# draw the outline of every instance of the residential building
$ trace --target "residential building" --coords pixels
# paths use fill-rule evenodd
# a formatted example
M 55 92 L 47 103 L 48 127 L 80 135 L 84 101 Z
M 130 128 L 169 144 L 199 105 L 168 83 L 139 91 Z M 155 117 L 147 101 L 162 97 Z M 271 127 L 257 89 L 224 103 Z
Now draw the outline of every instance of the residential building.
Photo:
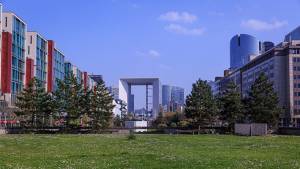
M 26 69 L 26 84 L 34 77 L 38 80 L 39 80 L 43 87 L 46 87 L 47 83 L 47 64 L 48 56 L 47 52 L 48 52 L 48 43 L 46 39 L 42 37 L 39 33 L 35 32 L 27 32 L 26 36 L 27 40 L 27 48 Z
M 92 79 L 97 83 L 99 83 L 104 80 L 103 79 L 102 75 L 89 75 L 91 79 Z
M 48 92 L 52 92 L 56 90 L 58 86 L 57 87 L 58 80 L 64 80 L 65 72 L 65 57 L 63 53 L 56 48 L 55 43 L 53 40 L 48 40 L 48 68 L 47 79 L 48 81 L 47 86 L 47 90 Z
M 2 34 L 1 69 L 1 89 L 5 100 L 8 102 L 9 106 L 13 106 L 16 101 L 16 97 L 19 92 L 21 92 L 24 87 L 25 83 L 25 64 L 26 58 L 25 60 L 26 54 L 26 34 L 27 28 L 26 24 L 23 20 L 13 13 L 9 12 L 4 12 L 2 15 L 2 20 L 1 24 L 2 28 Z

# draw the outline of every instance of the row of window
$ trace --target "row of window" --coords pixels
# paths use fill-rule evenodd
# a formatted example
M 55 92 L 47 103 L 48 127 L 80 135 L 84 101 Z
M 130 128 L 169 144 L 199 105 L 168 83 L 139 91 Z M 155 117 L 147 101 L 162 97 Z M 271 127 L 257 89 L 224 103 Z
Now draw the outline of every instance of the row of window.
M 300 80 L 300 75 L 294 75 L 294 80 Z
M 300 115 L 300 109 L 294 109 L 294 115 Z
M 299 97 L 300 97 L 300 92 L 294 92 L 294 96 Z
M 300 57 L 293 57 L 293 62 L 300 62 Z
M 300 71 L 300 66 L 294 66 L 293 69 L 295 71 Z
M 290 54 L 300 54 L 300 49 L 290 49 Z
M 294 83 L 294 88 L 300 88 L 300 83 Z

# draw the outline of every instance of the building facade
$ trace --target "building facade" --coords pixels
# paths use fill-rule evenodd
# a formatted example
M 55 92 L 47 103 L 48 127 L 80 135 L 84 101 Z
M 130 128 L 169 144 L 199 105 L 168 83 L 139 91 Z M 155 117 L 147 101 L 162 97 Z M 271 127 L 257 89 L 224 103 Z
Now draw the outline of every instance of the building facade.
M 43 87 L 47 87 L 47 73 L 48 47 L 47 40 L 41 36 L 41 35 L 36 32 L 27 32 L 26 36 L 27 38 L 27 48 L 26 69 L 26 83 L 34 77 L 38 80 L 39 80 Z M 28 74 L 29 71 L 33 71 L 33 74 Z M 31 61 L 33 61 L 33 67 L 31 62 Z
M 21 92 L 24 87 L 25 83 L 25 77 L 26 45 L 26 35 L 27 27 L 25 22 L 20 18 L 13 13 L 7 12 L 2 13 L 2 31 L 1 66 L 1 89 L 4 94 L 5 99 L 12 107 L 16 101 L 16 97 L 19 92 Z
M 241 93 L 242 97 L 247 97 L 250 89 L 254 82 L 262 72 L 265 74 L 273 85 L 275 91 L 276 91 L 279 98 L 279 104 L 283 111 L 280 116 L 280 126 L 300 127 L 300 40 L 290 40 L 295 38 L 290 35 L 291 33 L 286 36 L 291 37 L 290 38 L 289 41 L 283 42 L 263 52 L 259 55 L 245 64 L 241 67 L 227 74 L 222 78 L 217 78 L 215 82 L 216 87 L 214 92 L 220 94 L 225 90 L 228 82 L 233 81 L 238 87 L 238 89 Z M 298 35 L 294 31 L 292 34 Z

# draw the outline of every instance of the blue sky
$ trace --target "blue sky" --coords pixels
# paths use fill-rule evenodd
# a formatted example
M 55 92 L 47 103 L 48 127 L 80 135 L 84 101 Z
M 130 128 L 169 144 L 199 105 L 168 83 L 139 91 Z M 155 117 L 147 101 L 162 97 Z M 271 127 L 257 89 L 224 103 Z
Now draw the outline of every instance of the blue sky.
M 300 0 L 279 1 L 271 0 L 222 0 L 111 0 L 2 0 L 5 11 L 13 11 L 27 22 L 28 30 L 39 31 L 45 38 L 55 40 L 58 48 L 65 54 L 67 58 L 80 68 L 95 74 L 102 74 L 107 85 L 118 85 L 118 79 L 122 77 L 159 77 L 162 83 L 184 87 L 188 93 L 192 85 L 198 78 L 210 80 L 219 75 L 223 75 L 223 70 L 229 67 L 229 41 L 232 36 L 239 33 L 247 33 L 255 36 L 260 40 L 266 40 L 278 43 L 282 40 L 285 34 L 300 25 Z

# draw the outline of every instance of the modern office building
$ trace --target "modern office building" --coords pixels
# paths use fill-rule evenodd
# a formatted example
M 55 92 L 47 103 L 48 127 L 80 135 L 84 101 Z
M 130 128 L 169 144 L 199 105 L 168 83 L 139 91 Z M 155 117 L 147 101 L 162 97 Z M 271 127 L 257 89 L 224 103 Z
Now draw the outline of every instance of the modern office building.
M 108 87 L 108 89 L 114 99 L 115 100 L 119 99 L 119 88 L 117 87 L 112 86 Z
M 27 48 L 26 69 L 26 84 L 34 77 L 38 80 L 39 80 L 43 87 L 46 87 L 47 83 L 47 64 L 48 56 L 47 52 L 48 52 L 48 43 L 46 39 L 42 37 L 39 33 L 35 32 L 28 32 L 26 33 L 27 43 Z
M 103 79 L 102 75 L 89 75 L 91 79 L 92 79 L 97 83 L 99 83 L 104 80 Z
M 289 33 L 285 36 L 284 41 L 287 42 L 295 40 L 300 40 L 300 26 L 298 26 L 298 27 Z
M 273 48 L 275 46 L 273 42 L 267 41 L 263 41 L 265 42 L 261 42 L 260 45 L 260 53 L 262 54 Z
M 169 109 L 170 106 L 169 106 L 171 102 L 171 96 L 172 96 L 171 94 L 172 90 L 172 86 L 168 85 L 162 85 L 162 106 L 165 107 L 167 108 L 165 109 Z
M 4 98 L 9 104 L 10 106 L 15 104 L 17 94 L 24 88 L 25 82 L 25 78 L 26 44 L 26 35 L 27 27 L 25 22 L 20 18 L 13 13 L 9 12 L 4 12 L 2 15 L 2 23 L 1 21 L 2 31 L 1 66 L 1 90 L 3 94 Z
M 259 54 L 259 41 L 254 37 L 250 35 L 246 34 L 242 34 L 238 35 L 235 35 L 230 41 L 230 68 L 234 70 L 235 69 L 237 69 L 248 63 L 251 59 L 251 57 L 253 57 Z
M 164 112 L 171 111 L 177 111 L 181 110 L 184 106 L 184 89 L 180 87 L 167 85 L 163 85 L 162 88 L 162 104 L 163 110 Z
M 57 84 L 58 80 L 64 80 L 65 72 L 65 56 L 56 48 L 55 43 L 53 40 L 48 40 L 48 70 L 47 77 L 48 81 L 47 86 L 47 90 L 48 92 L 52 92 L 56 90 L 57 88 Z
M 300 40 L 290 40 L 294 37 L 290 35 L 297 35 L 300 31 L 300 29 L 296 29 L 298 33 L 294 31 L 285 37 L 292 37 L 284 39 L 289 40 L 281 43 L 259 55 L 252 60 L 241 67 L 227 74 L 222 78 L 217 78 L 215 82 L 216 88 L 215 92 L 221 94 L 230 80 L 236 83 L 243 97 L 247 96 L 251 86 L 259 75 L 263 73 L 267 75 L 269 79 L 273 84 L 274 89 L 277 93 L 279 98 L 279 103 L 283 110 L 282 114 L 280 116 L 280 126 L 300 127 Z
M 134 99 L 132 99 L 131 87 L 137 85 L 142 85 L 146 86 L 146 109 L 148 113 L 147 115 L 148 119 L 156 119 L 157 116 L 160 110 L 161 98 L 160 94 L 161 94 L 160 86 L 160 82 L 158 78 L 124 78 L 119 80 L 119 99 L 123 100 L 128 106 L 128 112 L 134 112 L 134 108 L 129 108 L 129 104 L 130 106 L 134 101 Z

